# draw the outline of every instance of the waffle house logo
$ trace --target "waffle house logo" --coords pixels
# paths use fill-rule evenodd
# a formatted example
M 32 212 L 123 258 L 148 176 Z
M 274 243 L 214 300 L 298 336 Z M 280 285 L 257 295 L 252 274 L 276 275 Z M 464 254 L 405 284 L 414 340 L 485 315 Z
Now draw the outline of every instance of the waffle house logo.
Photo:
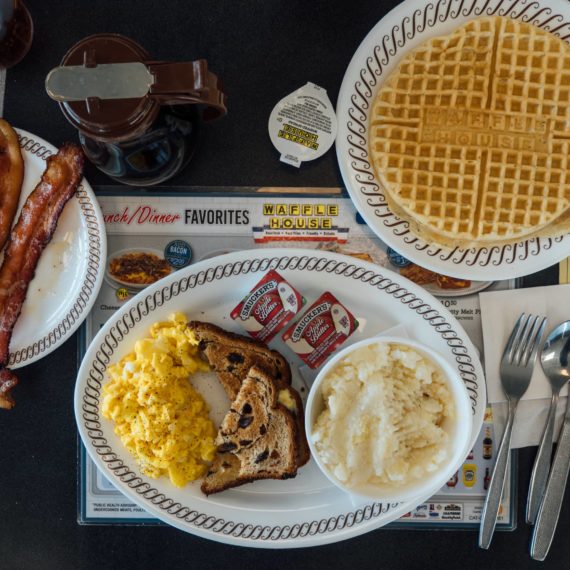
M 491 111 L 474 111 L 462 109 L 427 108 L 424 112 L 420 137 L 420 143 L 445 144 L 464 147 L 489 148 L 520 151 L 548 151 L 549 123 L 544 117 L 502 113 Z
M 254 238 L 256 242 L 285 240 L 322 241 L 331 241 L 346 242 L 348 235 L 348 228 L 342 228 L 338 227 L 339 209 L 339 204 L 333 203 L 264 203 L 263 208 L 263 226 L 254 227 Z
M 278 133 L 278 137 L 279 137 L 314 150 L 318 150 L 319 146 L 318 141 L 318 135 L 314 133 L 299 128 L 289 124 L 285 123 L 282 128 Z

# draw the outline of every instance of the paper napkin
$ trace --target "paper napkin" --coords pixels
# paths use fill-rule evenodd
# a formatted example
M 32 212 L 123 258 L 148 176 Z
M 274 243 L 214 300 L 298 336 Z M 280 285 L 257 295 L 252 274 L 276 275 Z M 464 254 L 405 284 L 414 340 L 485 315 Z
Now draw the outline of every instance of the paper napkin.
M 483 293 L 479 295 L 480 299 L 484 348 L 485 367 L 488 401 L 492 406 L 496 432 L 501 433 L 506 420 L 507 410 L 506 397 L 502 389 L 499 373 L 500 361 L 510 334 L 521 313 L 545 316 L 549 319 L 542 342 L 557 325 L 570 319 L 570 285 L 551 286 Z M 530 385 L 522 399 L 516 414 L 511 447 L 516 448 L 538 445 L 544 429 L 551 398 L 551 388 L 538 359 L 537 360 Z M 566 405 L 566 398 L 562 397 L 559 402 L 557 410 L 557 423 L 555 427 L 555 436 L 557 436 Z M 568 392 L 567 385 L 560 394 L 565 397 Z

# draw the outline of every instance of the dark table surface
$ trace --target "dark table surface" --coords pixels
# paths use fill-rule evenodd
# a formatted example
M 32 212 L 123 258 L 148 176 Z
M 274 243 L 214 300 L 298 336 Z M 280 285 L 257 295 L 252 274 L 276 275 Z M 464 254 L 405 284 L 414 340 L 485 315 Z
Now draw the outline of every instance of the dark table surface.
M 334 151 L 298 170 L 281 163 L 267 136 L 267 120 L 272 107 L 282 97 L 310 80 L 326 89 L 334 104 L 349 60 L 368 30 L 398 2 L 383 0 L 310 1 L 290 0 L 171 0 L 165 3 L 148 0 L 99 0 L 95 2 L 27 0 L 36 27 L 33 47 L 24 61 L 8 73 L 4 115 L 13 125 L 30 131 L 57 145 L 76 138 L 76 133 L 44 91 L 44 77 L 74 42 L 92 33 L 119 32 L 139 41 L 156 59 L 175 60 L 207 59 L 212 70 L 222 78 L 228 95 L 229 116 L 203 130 L 201 145 L 190 166 L 171 182 L 176 186 L 193 185 L 216 186 L 342 186 Z M 415 568 L 434 567 L 493 568 L 537 566 L 527 555 L 530 530 L 524 523 L 524 502 L 535 449 L 522 450 L 519 462 L 519 510 L 517 531 L 496 533 L 490 551 L 478 550 L 476 532 L 464 531 L 377 530 L 354 539 L 328 546 L 279 552 L 232 547 L 201 539 L 169 527 L 81 526 L 77 524 L 77 437 L 72 402 L 77 363 L 77 339 L 75 335 L 51 355 L 18 371 L 17 406 L 13 411 L 0 413 L 0 568 L 58 569 L 130 567 L 266 568 Z M 570 497 L 565 498 L 557 534 L 545 567 L 570 567 Z M 556 269 L 526 280 L 531 285 L 556 281 Z M 107 184 L 111 181 L 89 165 L 86 174 L 92 184 Z

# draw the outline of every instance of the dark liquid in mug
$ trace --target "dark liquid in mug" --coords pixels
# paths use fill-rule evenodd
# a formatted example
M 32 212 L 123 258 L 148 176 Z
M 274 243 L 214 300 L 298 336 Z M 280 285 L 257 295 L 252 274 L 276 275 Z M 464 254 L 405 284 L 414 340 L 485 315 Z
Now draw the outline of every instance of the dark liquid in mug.
M 11 67 L 20 61 L 27 53 L 31 45 L 33 34 L 33 24 L 29 13 L 25 6 L 18 0 L 0 0 L 0 67 L 5 68 Z
M 86 155 L 97 167 L 110 176 L 124 183 L 143 186 L 157 184 L 169 178 L 188 162 L 195 150 L 198 131 L 198 123 L 195 111 L 190 106 L 166 106 L 161 109 L 159 116 L 148 130 L 141 136 L 134 140 L 114 143 L 98 141 L 87 137 L 80 132 L 80 139 Z

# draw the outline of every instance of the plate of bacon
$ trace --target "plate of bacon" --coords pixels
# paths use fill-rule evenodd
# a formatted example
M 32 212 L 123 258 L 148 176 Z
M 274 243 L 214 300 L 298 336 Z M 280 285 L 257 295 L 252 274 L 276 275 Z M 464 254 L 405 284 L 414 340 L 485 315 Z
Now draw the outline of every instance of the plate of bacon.
M 11 408 L 15 404 L 10 392 L 18 380 L 13 370 L 41 359 L 65 342 L 81 324 L 92 307 L 102 282 L 106 249 L 106 236 L 102 214 L 93 191 L 82 175 L 84 158 L 80 148 L 67 142 L 59 150 L 42 139 L 23 130 L 13 130 L 8 123 L 0 119 L 0 301 L 0 407 Z

